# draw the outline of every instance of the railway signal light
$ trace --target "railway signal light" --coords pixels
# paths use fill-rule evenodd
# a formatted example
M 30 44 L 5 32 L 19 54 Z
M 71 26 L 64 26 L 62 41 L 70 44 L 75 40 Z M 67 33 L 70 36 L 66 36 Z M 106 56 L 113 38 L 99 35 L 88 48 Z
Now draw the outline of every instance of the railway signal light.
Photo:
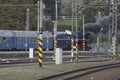
M 85 50 L 85 46 L 86 48 L 85 44 L 85 40 L 83 40 L 82 48 L 84 52 Z

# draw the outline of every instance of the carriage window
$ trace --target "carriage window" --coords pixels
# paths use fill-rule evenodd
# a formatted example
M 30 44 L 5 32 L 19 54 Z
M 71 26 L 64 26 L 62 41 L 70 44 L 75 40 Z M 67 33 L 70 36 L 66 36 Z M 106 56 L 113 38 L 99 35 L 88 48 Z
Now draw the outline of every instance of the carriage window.
M 4 36 L 2 42 L 5 43 L 6 38 Z
M 34 37 L 32 42 L 35 43 L 35 39 Z
M 20 44 L 24 42 L 24 40 L 21 36 L 20 38 L 17 38 L 17 43 Z
M 2 38 L 0 38 L 0 44 L 2 44 Z
M 37 38 L 35 38 L 34 41 L 34 43 L 37 43 Z
M 26 38 L 22 38 L 22 43 L 25 43 L 26 42 Z
M 34 38 L 32 36 L 31 41 L 32 45 L 34 42 Z
M 32 39 L 30 38 L 28 38 L 28 43 L 32 44 L 30 43 L 32 43 Z
M 21 43 L 21 42 L 20 38 L 17 38 L 17 44 Z
M 9 43 L 8 42 L 8 38 L 3 37 L 2 42 L 5 44 Z
M 46 43 L 47 40 L 46 37 L 43 37 L 43 43 Z

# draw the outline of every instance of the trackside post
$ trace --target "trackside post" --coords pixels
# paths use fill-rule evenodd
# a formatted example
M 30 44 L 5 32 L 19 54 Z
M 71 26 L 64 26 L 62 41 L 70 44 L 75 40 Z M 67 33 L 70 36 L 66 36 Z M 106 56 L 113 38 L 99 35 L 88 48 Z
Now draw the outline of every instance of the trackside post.
M 42 34 L 39 34 L 38 41 L 38 61 L 41 68 L 42 66 L 42 56 L 43 58 L 42 50 L 43 52 L 42 46 L 43 42 L 42 44 Z
M 85 42 L 85 32 L 84 19 L 84 14 L 83 16 L 83 37 L 82 48 L 84 52 L 86 47 Z
M 62 48 L 56 48 L 56 54 L 55 58 L 56 56 L 55 60 L 56 58 L 55 63 L 58 64 L 62 64 Z
M 75 61 L 78 62 L 78 0 L 75 0 L 75 3 L 73 2 L 74 0 L 72 0 L 72 38 L 71 38 L 71 62 L 73 62 L 73 60 L 75 56 Z M 74 17 L 77 20 L 75 22 L 76 27 L 75 28 L 76 29 L 76 42 L 75 39 L 73 37 L 74 36 Z M 74 6 L 75 6 L 75 12 L 74 12 Z M 76 4 L 74 5 L 74 4 Z M 77 15 L 75 16 L 75 15 Z
M 42 16 L 43 10 L 43 4 L 42 0 L 40 0 L 40 4 L 38 0 L 38 42 L 37 40 L 38 46 L 38 62 L 40 67 L 42 67 L 42 61 L 43 63 L 42 59 L 43 55 L 42 53 L 43 51 L 42 44 L 43 46 L 43 42 L 42 39 L 43 41 L 42 37 L 43 35 L 42 22 L 43 14 Z

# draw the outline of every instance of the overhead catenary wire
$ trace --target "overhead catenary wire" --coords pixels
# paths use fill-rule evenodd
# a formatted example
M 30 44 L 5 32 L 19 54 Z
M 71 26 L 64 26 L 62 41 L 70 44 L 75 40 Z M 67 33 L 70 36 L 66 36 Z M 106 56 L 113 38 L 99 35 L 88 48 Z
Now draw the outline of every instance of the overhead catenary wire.
M 29 6 L 30 7 L 34 6 L 38 6 L 38 4 L 0 4 L 0 7 L 25 7 Z

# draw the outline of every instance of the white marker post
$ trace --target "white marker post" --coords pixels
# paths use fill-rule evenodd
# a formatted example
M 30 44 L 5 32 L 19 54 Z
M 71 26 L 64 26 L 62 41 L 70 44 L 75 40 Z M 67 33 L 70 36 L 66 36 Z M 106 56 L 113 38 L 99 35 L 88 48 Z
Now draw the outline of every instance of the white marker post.
M 33 54 L 34 51 L 33 48 L 29 48 L 29 58 L 33 58 L 34 55 Z
M 56 58 L 55 63 L 58 64 L 62 64 L 62 48 L 56 48 L 56 56 L 55 60 Z

